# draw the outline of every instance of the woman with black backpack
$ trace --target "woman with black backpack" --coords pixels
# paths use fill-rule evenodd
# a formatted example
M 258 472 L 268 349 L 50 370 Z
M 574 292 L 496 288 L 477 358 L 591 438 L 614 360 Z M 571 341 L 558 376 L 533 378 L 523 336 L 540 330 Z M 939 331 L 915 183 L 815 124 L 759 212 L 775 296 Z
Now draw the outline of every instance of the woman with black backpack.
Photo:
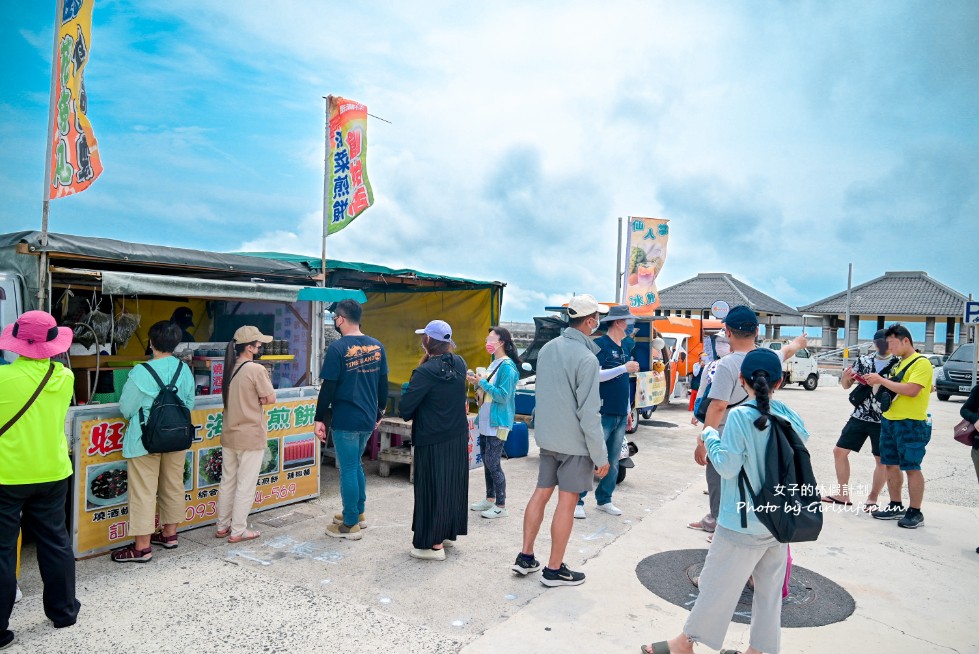
M 148 562 L 152 557 L 152 543 L 168 550 L 178 546 L 177 529 L 185 514 L 184 481 L 185 450 L 152 453 L 147 449 L 143 429 L 150 419 L 151 409 L 162 389 L 160 381 L 173 384 L 177 396 L 187 410 L 194 409 L 195 381 L 190 368 L 172 354 L 181 341 L 182 329 L 170 321 L 160 321 L 150 327 L 149 336 L 152 359 L 145 364 L 134 367 L 123 389 L 119 404 L 120 412 L 129 422 L 123 441 L 123 457 L 128 460 L 129 533 L 135 537 L 135 543 L 112 552 L 112 560 L 118 562 Z M 157 531 L 154 523 L 158 507 L 162 529 Z
M 756 515 L 749 495 L 746 499 L 748 506 L 743 512 L 739 480 L 741 470 L 745 473 L 752 489 L 762 489 L 768 444 L 773 432 L 771 420 L 785 420 L 803 441 L 809 437 L 800 417 L 783 403 L 771 399 L 782 377 L 781 361 L 774 350 L 758 348 L 746 354 L 740 370 L 740 380 L 749 400 L 730 411 L 722 436 L 710 426 L 704 430 L 702 437 L 711 461 L 721 477 L 721 502 L 716 531 L 698 582 L 700 592 L 682 632 L 673 639 L 641 647 L 648 654 L 694 654 L 693 643 L 701 643 L 711 649 L 731 654 L 735 650 L 721 650 L 728 626 L 749 576 L 754 580 L 749 647 L 743 654 L 774 654 L 779 651 L 782 592 L 786 577 L 788 545 L 778 541 Z

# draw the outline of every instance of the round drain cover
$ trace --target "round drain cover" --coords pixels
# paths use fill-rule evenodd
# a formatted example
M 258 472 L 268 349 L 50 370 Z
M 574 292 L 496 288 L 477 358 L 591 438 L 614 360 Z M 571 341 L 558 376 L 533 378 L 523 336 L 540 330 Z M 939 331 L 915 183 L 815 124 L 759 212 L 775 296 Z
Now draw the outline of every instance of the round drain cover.
M 782 600 L 782 628 L 815 627 L 843 621 L 855 611 L 855 602 L 850 594 L 840 586 L 825 577 L 793 563 L 788 596 Z M 707 549 L 690 549 L 663 552 L 652 555 L 640 561 L 636 568 L 637 577 L 647 589 L 667 601 L 690 610 L 700 593 L 694 582 L 698 578 L 706 557 Z M 752 592 L 746 585 L 731 621 L 750 624 Z

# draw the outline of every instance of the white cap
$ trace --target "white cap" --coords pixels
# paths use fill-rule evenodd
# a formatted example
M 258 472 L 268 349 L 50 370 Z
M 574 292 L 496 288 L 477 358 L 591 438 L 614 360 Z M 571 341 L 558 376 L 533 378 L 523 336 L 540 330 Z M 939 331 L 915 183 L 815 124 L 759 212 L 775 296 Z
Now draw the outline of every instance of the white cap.
M 609 307 L 598 303 L 596 299 L 590 294 L 584 294 L 573 297 L 568 304 L 568 314 L 570 318 L 578 318 L 592 315 L 596 313 L 605 314 L 609 312 Z

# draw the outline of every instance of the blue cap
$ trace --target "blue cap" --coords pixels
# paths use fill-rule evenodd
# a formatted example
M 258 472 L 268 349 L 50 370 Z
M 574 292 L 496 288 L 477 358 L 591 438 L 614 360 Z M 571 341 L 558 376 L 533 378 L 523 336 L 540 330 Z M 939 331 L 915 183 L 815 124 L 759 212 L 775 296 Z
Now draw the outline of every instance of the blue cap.
M 450 326 L 447 322 L 440 320 L 433 320 L 428 323 L 424 329 L 415 330 L 415 334 L 424 334 L 435 340 L 449 343 L 455 345 L 452 339 L 452 330 Z
M 723 322 L 731 329 L 742 331 L 755 331 L 758 327 L 758 320 L 756 314 L 748 306 L 741 305 L 731 309 Z
M 776 352 L 767 348 L 761 347 L 753 350 L 747 353 L 740 369 L 741 375 L 745 380 L 750 380 L 756 372 L 762 371 L 766 373 L 771 384 L 781 379 L 782 375 L 782 364 L 781 360 Z

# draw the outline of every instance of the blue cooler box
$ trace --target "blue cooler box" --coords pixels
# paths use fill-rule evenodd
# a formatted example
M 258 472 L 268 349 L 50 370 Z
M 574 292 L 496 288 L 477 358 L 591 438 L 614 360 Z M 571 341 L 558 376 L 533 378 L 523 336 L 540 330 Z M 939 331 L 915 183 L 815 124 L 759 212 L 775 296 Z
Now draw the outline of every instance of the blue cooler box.
M 507 439 L 504 444 L 504 452 L 508 458 L 517 458 L 527 456 L 529 451 L 529 433 L 527 424 L 520 422 L 516 422 L 513 426 Z
M 515 394 L 515 413 L 522 415 L 530 415 L 533 413 L 535 406 L 535 397 L 534 392 L 525 390 L 517 390 Z

